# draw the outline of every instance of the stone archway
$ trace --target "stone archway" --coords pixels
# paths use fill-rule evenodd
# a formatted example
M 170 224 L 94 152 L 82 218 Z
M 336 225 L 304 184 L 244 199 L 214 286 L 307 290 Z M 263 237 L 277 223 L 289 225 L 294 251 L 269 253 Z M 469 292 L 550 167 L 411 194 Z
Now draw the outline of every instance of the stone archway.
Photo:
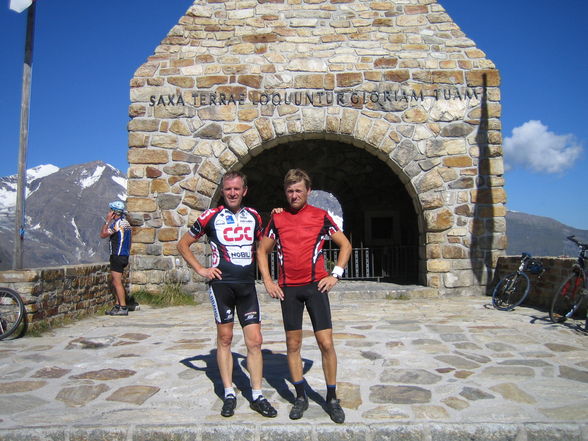
M 283 2 L 252 2 L 235 11 L 228 2 L 214 3 L 196 0 L 147 62 L 139 68 L 131 82 L 128 201 L 135 232 L 132 284 L 149 288 L 161 285 L 172 271 L 183 266 L 174 247 L 180 235 L 197 216 L 214 202 L 222 174 L 231 169 L 252 168 L 266 156 L 286 152 L 288 146 L 324 140 L 331 152 L 357 152 L 361 149 L 376 161 L 388 188 L 403 188 L 412 203 L 418 225 L 419 281 L 451 295 L 482 293 L 499 256 L 506 247 L 503 172 L 500 126 L 500 77 L 492 62 L 463 34 L 437 1 L 408 0 L 377 3 L 358 0 L 308 2 L 284 7 Z M 323 158 L 314 182 L 330 181 L 329 158 Z M 361 168 L 369 168 L 371 163 L 356 155 L 350 162 L 360 159 Z M 365 184 L 362 195 L 371 193 Z
M 313 188 L 333 194 L 342 206 L 344 230 L 355 248 L 370 248 L 374 273 L 378 280 L 407 284 L 426 284 L 426 278 L 423 273 L 419 279 L 419 244 L 424 241 L 422 213 L 418 200 L 413 200 L 400 180 L 385 162 L 348 142 L 331 140 L 318 137 L 281 143 L 253 158 L 240 169 L 248 176 L 250 188 L 246 202 L 257 209 L 265 220 L 272 208 L 284 205 L 282 181 L 287 170 L 295 167 L 305 169 L 313 180 Z M 218 194 L 214 199 L 213 206 L 219 199 Z M 421 213 L 420 220 L 416 213 Z

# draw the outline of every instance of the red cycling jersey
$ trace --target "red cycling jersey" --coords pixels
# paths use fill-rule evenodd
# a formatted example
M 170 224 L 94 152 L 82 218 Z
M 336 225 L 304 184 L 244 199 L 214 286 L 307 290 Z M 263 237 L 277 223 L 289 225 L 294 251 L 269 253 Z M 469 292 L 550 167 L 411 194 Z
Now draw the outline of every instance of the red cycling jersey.
M 319 280 L 329 275 L 326 270 L 322 251 L 325 239 L 340 230 L 332 218 L 325 210 L 307 204 L 297 212 L 286 210 L 280 213 L 272 215 L 271 219 L 264 232 L 264 236 L 275 240 L 279 264 L 278 285 L 283 286 L 295 286 L 308 284 Z

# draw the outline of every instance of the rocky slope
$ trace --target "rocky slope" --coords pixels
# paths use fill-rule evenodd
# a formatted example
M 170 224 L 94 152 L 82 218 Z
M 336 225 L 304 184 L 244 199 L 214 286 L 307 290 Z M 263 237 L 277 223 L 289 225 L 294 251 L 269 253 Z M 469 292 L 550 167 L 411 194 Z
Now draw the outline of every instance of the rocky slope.
M 118 199 L 126 199 L 126 179 L 120 171 L 100 160 L 60 169 L 51 165 L 39 166 L 27 172 L 27 197 L 25 207 L 26 224 L 23 257 L 25 267 L 53 266 L 57 265 L 106 261 L 108 256 L 107 241 L 100 239 L 98 234 L 108 207 L 108 202 Z M 16 176 L 0 178 L 0 269 L 9 269 L 12 264 L 13 245 L 15 224 L 14 217 L 16 198 Z

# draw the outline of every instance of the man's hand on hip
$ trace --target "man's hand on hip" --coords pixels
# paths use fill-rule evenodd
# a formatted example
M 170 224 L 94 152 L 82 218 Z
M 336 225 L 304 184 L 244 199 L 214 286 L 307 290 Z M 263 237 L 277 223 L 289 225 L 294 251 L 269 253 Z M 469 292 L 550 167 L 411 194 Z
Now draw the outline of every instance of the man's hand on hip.
M 211 280 L 216 279 L 222 280 L 222 272 L 219 268 L 215 267 L 210 267 L 212 268 L 203 268 L 199 270 L 196 270 L 199 275 L 203 277 Z
M 266 290 L 271 297 L 274 298 L 278 298 L 282 301 L 284 299 L 284 295 L 282 289 L 272 280 L 264 280 L 263 282 Z
M 337 278 L 331 275 L 330 275 L 326 277 L 325 277 L 318 282 L 318 287 L 319 291 L 326 293 L 328 293 L 336 284 L 338 280 Z

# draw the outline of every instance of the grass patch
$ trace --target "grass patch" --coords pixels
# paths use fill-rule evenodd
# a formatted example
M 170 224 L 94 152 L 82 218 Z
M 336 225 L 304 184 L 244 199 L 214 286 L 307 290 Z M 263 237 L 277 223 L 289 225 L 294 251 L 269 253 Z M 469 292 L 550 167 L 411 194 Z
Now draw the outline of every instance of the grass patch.
M 138 303 L 149 305 L 156 307 L 163 307 L 189 305 L 195 305 L 198 303 L 194 300 L 193 296 L 183 291 L 180 284 L 171 283 L 164 285 L 160 292 L 151 292 L 144 290 L 140 290 L 133 292 L 133 296 Z
M 386 294 L 385 300 L 411 300 L 411 296 L 409 293 L 405 292 L 400 292 L 402 293 Z
M 83 313 L 77 313 L 72 315 L 57 317 L 53 317 L 32 323 L 27 323 L 25 332 L 23 334 L 22 324 L 18 331 L 13 335 L 39 337 L 48 332 L 54 329 L 63 327 L 69 325 L 82 319 L 97 314 L 94 312 L 85 312 Z M 103 313 L 106 308 L 99 310 Z
M 43 321 L 28 325 L 26 332 L 26 336 L 37 337 L 41 337 L 45 333 L 52 330 L 52 329 L 61 327 L 66 325 L 71 321 L 63 319 L 58 319 L 51 321 Z

